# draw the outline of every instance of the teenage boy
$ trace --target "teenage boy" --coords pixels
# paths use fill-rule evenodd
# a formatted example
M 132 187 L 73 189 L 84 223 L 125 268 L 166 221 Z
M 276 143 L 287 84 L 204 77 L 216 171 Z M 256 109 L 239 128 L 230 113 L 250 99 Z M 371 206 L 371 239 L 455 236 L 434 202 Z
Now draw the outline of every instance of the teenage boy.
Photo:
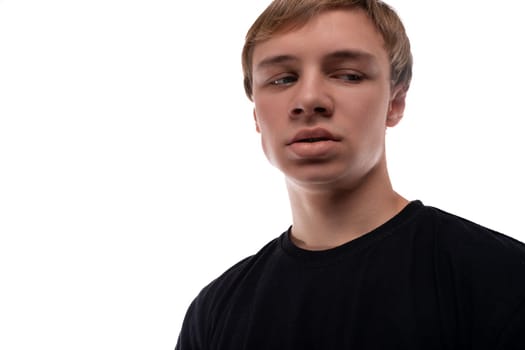
M 402 118 L 411 77 L 412 60 L 409 42 L 400 19 L 389 6 L 377 0 L 275 0 L 259 17 L 248 32 L 243 54 L 246 95 L 254 102 L 255 126 L 261 137 L 263 150 L 270 162 L 284 173 L 292 210 L 292 226 L 256 254 L 241 261 L 204 288 L 189 307 L 176 347 L 180 350 L 203 349 L 525 349 L 525 245 L 511 238 L 417 201 L 409 201 L 393 190 L 387 170 L 385 151 L 385 132 L 387 127 L 394 127 Z

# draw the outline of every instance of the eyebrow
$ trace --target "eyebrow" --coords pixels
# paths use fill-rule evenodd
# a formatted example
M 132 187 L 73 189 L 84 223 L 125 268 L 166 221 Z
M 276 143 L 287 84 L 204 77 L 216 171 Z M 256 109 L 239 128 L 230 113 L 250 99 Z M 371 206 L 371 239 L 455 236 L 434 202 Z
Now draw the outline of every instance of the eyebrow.
M 261 69 L 271 66 L 288 63 L 289 62 L 298 60 L 298 58 L 292 55 L 275 55 L 277 56 L 272 56 L 265 58 L 255 66 L 256 70 Z
M 325 56 L 323 60 L 327 61 L 338 60 L 367 61 L 372 63 L 376 63 L 376 57 L 372 54 L 364 51 L 358 50 L 344 50 L 338 50 L 331 53 Z M 257 70 L 276 65 L 283 64 L 299 60 L 296 56 L 290 55 L 276 55 L 265 58 L 258 63 L 255 68 Z
M 338 50 L 327 55 L 325 59 L 331 60 L 329 59 L 346 60 L 363 61 L 367 61 L 376 62 L 376 57 L 372 54 L 364 51 L 358 50 Z

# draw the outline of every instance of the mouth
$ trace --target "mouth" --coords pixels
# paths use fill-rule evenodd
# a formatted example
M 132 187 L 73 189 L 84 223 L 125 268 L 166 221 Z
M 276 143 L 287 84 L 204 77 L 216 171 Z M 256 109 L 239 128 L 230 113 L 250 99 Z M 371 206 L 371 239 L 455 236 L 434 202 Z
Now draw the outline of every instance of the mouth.
M 312 143 L 330 141 L 339 141 L 339 139 L 331 134 L 330 132 L 325 129 L 319 128 L 313 129 L 307 129 L 299 131 L 287 144 L 290 145 L 296 143 Z
M 296 143 L 311 143 L 323 141 L 330 141 L 333 139 L 321 137 L 316 137 L 318 138 L 310 138 L 300 139 L 293 142 Z

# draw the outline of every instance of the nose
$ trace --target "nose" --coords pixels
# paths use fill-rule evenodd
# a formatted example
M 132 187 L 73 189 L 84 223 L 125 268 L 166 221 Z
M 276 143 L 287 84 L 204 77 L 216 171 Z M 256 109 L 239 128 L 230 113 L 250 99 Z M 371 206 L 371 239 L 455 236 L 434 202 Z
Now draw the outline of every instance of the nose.
M 333 102 L 329 94 L 322 76 L 314 75 L 300 77 L 296 84 L 296 92 L 292 101 L 289 113 L 290 118 L 294 119 L 307 118 L 313 118 L 317 116 L 324 117 L 330 117 L 333 112 Z

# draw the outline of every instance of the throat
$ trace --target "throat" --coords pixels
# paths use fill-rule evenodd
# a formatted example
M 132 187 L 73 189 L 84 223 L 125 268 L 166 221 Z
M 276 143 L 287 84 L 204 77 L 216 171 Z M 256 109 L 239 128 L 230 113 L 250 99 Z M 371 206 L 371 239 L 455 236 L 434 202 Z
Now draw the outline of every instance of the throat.
M 380 227 L 399 213 L 409 202 L 394 192 L 387 197 L 375 198 L 368 197 L 365 199 L 352 197 L 337 198 L 333 196 L 318 196 L 311 193 L 305 197 L 305 192 L 295 198 L 294 193 L 290 196 L 292 208 L 293 223 L 290 238 L 295 245 L 303 249 L 316 251 L 330 249 L 340 246 L 356 239 Z

